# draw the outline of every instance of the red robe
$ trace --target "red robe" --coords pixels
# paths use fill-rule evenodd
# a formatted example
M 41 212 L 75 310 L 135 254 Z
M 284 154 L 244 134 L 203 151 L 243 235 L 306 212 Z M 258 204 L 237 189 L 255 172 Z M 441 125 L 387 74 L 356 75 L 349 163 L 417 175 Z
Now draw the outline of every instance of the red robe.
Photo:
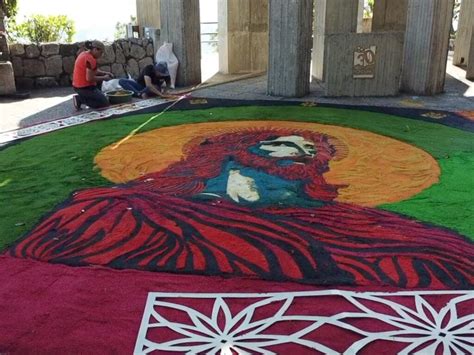
M 91 189 L 77 194 L 61 208 L 47 218 L 11 249 L 10 253 L 15 256 L 71 265 L 100 265 L 123 269 L 128 268 L 155 271 L 215 275 L 242 275 L 271 280 L 288 280 L 323 285 L 382 286 L 448 288 L 471 288 L 473 284 L 474 256 L 472 244 L 455 233 L 407 219 L 392 213 L 340 203 L 331 203 L 319 208 L 268 208 L 254 209 L 240 206 L 225 200 L 198 201 L 192 198 L 174 197 L 129 186 L 125 187 Z

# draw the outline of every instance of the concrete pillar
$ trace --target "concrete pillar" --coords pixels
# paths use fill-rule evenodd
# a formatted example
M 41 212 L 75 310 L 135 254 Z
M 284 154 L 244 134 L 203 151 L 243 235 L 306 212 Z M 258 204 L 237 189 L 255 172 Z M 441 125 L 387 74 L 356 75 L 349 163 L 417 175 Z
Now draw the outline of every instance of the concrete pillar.
M 219 69 L 220 73 L 231 74 L 256 71 L 263 71 L 267 70 L 268 56 L 268 0 L 218 0 L 218 9 Z
M 466 74 L 466 78 L 470 80 L 474 81 L 474 26 L 473 24 L 471 34 L 470 49 L 468 59 Z
M 4 18 L 5 17 L 3 11 L 0 9 L 0 95 L 4 95 L 15 94 L 16 90 L 13 67 L 11 62 L 9 62 L 9 52 L 7 40 L 6 36 L 2 35 L 1 33 L 5 33 Z
M 312 65 L 312 76 L 317 79 L 323 81 L 325 80 L 325 39 L 327 35 L 338 33 L 349 33 L 357 31 L 358 15 L 359 0 L 314 0 L 314 11 L 315 15 L 314 22 L 313 50 Z
M 160 42 L 168 42 L 173 44 L 173 50 L 179 62 L 178 74 L 176 82 L 178 86 L 187 86 L 199 84 L 201 81 L 201 65 L 200 61 L 201 55 L 200 28 L 199 0 L 160 0 L 160 11 L 161 31 Z
M 143 33 L 143 28 L 146 27 L 157 28 L 158 30 L 161 26 L 160 19 L 160 0 L 136 0 L 137 24 L 140 28 L 141 33 Z
M 300 97 L 309 93 L 311 52 L 311 44 L 313 0 L 270 0 L 269 7 L 269 38 L 268 89 L 268 93 L 273 96 Z
M 5 16 L 3 12 L 0 7 L 0 61 L 7 61 L 10 59 L 9 56 L 9 50 L 6 36 L 1 34 L 5 32 L 5 27 L 4 20 Z
M 357 33 L 361 33 L 363 32 L 363 28 L 364 8 L 364 0 L 359 0 L 358 8 L 357 21 Z
M 9 50 L 6 36 L 2 35 L 0 31 L 0 62 L 7 61 L 10 59 L 9 52 Z
M 454 0 L 409 0 L 408 6 L 407 25 L 405 36 L 405 42 L 404 57 L 402 77 L 402 90 L 406 92 L 422 95 L 433 95 L 443 91 L 445 80 L 450 28 L 452 19 Z
M 136 14 L 137 12 L 136 20 L 139 30 L 141 36 L 150 38 L 153 42 L 154 50 L 154 56 L 160 45 L 160 29 L 161 25 L 160 20 L 160 0 L 136 0 Z
M 461 4 L 458 26 L 454 50 L 453 61 L 453 65 L 467 65 L 468 61 L 471 39 L 473 31 L 474 17 L 474 0 L 463 0 Z
M 375 0 L 374 5 L 374 10 L 372 24 L 372 32 L 395 31 L 405 31 L 406 27 L 408 0 Z
M 14 94 L 16 91 L 14 75 L 13 68 L 11 62 L 0 62 L 0 95 L 5 95 Z

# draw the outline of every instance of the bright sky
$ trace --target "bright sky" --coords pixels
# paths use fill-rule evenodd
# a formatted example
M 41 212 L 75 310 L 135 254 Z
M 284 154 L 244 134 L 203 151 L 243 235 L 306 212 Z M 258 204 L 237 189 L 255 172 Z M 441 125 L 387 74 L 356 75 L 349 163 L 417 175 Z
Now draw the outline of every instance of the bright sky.
M 128 23 L 130 20 L 130 16 L 136 16 L 136 0 L 19 0 L 18 3 L 19 14 L 17 17 L 20 23 L 24 17 L 32 14 L 55 15 L 65 15 L 74 20 L 76 28 L 76 34 L 73 41 L 82 41 L 87 39 L 114 40 L 115 26 L 117 22 Z M 217 21 L 217 0 L 201 0 L 201 22 Z

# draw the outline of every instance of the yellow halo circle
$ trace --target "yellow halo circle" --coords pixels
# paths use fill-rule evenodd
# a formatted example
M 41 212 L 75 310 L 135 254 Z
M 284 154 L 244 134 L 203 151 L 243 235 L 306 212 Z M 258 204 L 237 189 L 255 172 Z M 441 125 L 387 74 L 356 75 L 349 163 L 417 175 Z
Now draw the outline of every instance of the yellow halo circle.
M 101 150 L 95 158 L 95 164 L 100 168 L 102 176 L 115 183 L 124 183 L 138 178 L 149 173 L 161 171 L 174 163 L 184 159 L 183 148 L 190 140 L 244 130 L 275 129 L 281 128 L 285 129 L 306 130 L 325 134 L 336 139 L 345 150 L 343 156 L 330 162 L 328 172 L 324 174 L 326 181 L 331 184 L 348 186 L 340 189 L 336 201 L 374 207 L 381 204 L 397 202 L 408 198 L 420 192 L 439 181 L 440 169 L 435 159 L 423 150 L 403 142 L 366 131 L 337 126 L 291 121 L 239 121 L 187 124 L 162 128 L 132 136 L 119 144 L 113 144 Z

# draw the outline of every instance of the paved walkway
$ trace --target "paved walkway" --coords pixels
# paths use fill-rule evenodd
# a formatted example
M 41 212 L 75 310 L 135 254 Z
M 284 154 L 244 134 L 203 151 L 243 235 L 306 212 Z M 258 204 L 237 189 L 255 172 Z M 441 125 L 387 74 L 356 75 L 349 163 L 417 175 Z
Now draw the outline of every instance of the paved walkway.
M 315 82 L 311 83 L 311 91 L 309 95 L 299 99 L 267 96 L 266 91 L 266 75 L 236 81 L 234 76 L 227 76 L 220 75 L 219 80 L 231 82 L 197 90 L 192 94 L 197 97 L 249 100 L 289 100 L 316 101 L 322 103 L 333 103 L 340 104 L 386 106 L 391 107 L 414 107 L 452 111 L 465 110 L 474 110 L 474 83 L 465 79 L 465 71 L 452 65 L 448 62 L 445 93 L 439 95 L 422 97 L 417 96 L 403 95 L 395 97 L 365 98 L 332 98 L 324 97 L 322 87 Z M 0 98 L 0 109 L 1 113 L 0 126 L 0 132 L 5 132 L 77 114 L 72 105 L 72 99 L 73 91 L 71 87 L 38 90 L 32 91 L 31 97 L 25 100 L 16 100 L 4 98 Z
M 466 71 L 451 64 L 451 57 L 448 61 L 446 81 L 444 93 L 436 96 L 421 96 L 401 95 L 394 97 L 360 97 L 352 98 L 348 97 L 340 98 L 334 98 L 324 97 L 323 88 L 317 83 L 313 81 L 310 88 L 310 94 L 302 98 L 297 99 L 293 98 L 289 99 L 281 97 L 274 97 L 266 95 L 266 76 L 262 76 L 241 81 L 237 81 L 205 89 L 195 91 L 194 96 L 228 99 L 253 100 L 261 99 L 266 100 L 287 100 L 316 101 L 322 103 L 327 103 L 357 105 L 366 105 L 396 107 L 415 107 L 453 111 L 464 110 L 474 110 L 474 82 L 467 80 L 465 77 Z

